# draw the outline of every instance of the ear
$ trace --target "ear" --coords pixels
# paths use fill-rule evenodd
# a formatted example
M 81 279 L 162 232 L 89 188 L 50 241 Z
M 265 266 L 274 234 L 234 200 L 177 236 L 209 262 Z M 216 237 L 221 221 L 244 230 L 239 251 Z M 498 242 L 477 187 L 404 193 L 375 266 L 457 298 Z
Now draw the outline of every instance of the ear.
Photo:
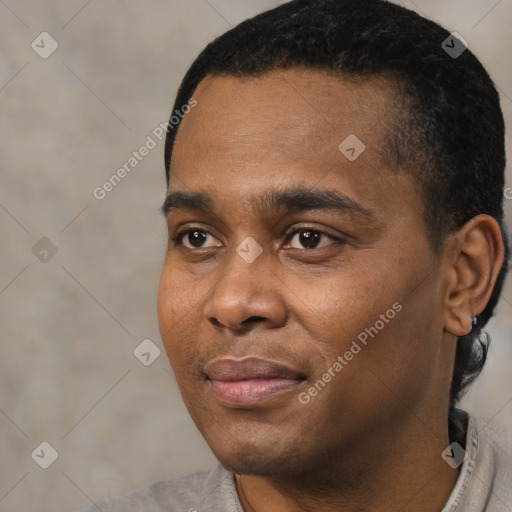
M 468 334 L 472 330 L 471 318 L 481 313 L 484 309 L 490 297 L 504 258 L 504 245 L 499 225 L 495 219 L 488 215 L 478 215 L 470 220 L 461 228 L 447 239 L 447 244 L 444 251 L 445 263 L 446 286 L 445 291 L 445 330 L 458 337 Z

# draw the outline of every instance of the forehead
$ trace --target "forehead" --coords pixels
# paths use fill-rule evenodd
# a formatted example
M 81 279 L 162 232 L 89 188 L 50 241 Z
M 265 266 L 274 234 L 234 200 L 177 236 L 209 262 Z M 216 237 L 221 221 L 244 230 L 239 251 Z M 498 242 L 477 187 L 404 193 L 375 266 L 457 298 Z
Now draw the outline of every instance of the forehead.
M 351 134 L 357 135 L 367 147 L 373 146 L 374 151 L 382 147 L 391 112 L 392 84 L 385 79 L 378 77 L 359 79 L 342 78 L 331 73 L 303 68 L 294 68 L 287 70 L 279 70 L 255 77 L 209 76 L 200 83 L 193 96 L 199 103 L 185 118 L 179 127 L 171 162 L 171 168 L 181 163 L 181 157 L 199 159 L 213 150 L 217 157 L 225 156 L 226 160 L 240 157 L 247 163 L 253 157 L 258 160 L 272 152 L 275 159 L 280 156 L 288 162 L 329 160 L 338 155 L 338 145 Z
M 177 133 L 170 165 L 170 190 L 207 192 L 225 207 L 246 202 L 254 196 L 266 194 L 269 188 L 311 187 L 336 190 L 375 211 L 375 207 L 404 209 L 404 200 L 418 212 L 419 196 L 414 196 L 415 186 L 410 177 L 390 170 L 385 162 L 386 137 L 393 118 L 393 86 L 385 78 L 347 79 L 325 72 L 295 69 L 275 71 L 256 77 L 210 76 L 200 83 L 194 94 L 197 104 L 184 118 Z

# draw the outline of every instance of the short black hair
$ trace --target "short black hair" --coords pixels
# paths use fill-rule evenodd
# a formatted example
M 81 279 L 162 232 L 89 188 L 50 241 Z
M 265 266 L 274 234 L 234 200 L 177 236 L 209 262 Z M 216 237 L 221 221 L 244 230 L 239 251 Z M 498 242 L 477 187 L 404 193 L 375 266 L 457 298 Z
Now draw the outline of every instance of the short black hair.
M 478 377 L 485 363 L 490 337 L 482 329 L 492 315 L 499 298 L 507 270 L 508 246 L 503 213 L 503 196 L 505 161 L 504 121 L 498 93 L 488 73 L 470 50 L 460 46 L 460 40 L 444 28 L 408 9 L 384 0 L 293 0 L 244 22 L 216 39 L 206 47 L 193 63 L 179 87 L 173 111 L 187 104 L 200 82 L 207 76 L 260 76 L 271 71 L 304 66 L 310 69 L 338 74 L 341 78 L 362 79 L 381 76 L 392 83 L 395 94 L 384 159 L 390 168 L 408 172 L 417 179 L 423 192 L 426 230 L 434 250 L 438 251 L 446 235 L 480 214 L 489 214 L 500 224 L 505 246 L 505 258 L 490 300 L 468 335 L 458 338 L 450 394 L 449 427 L 451 440 L 463 440 L 464 418 L 456 405 L 471 383 Z M 165 166 L 168 186 L 172 149 L 179 126 L 169 123 L 165 146 Z M 450 54 L 447 50 L 456 44 L 461 54 Z

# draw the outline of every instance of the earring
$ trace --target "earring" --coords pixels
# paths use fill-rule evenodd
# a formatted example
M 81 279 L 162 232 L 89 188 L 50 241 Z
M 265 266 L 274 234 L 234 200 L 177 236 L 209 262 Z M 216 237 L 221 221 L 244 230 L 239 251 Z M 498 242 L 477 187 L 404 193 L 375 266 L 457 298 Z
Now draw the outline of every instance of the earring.
M 471 325 L 474 326 L 477 324 L 477 317 L 475 316 L 471 318 Z

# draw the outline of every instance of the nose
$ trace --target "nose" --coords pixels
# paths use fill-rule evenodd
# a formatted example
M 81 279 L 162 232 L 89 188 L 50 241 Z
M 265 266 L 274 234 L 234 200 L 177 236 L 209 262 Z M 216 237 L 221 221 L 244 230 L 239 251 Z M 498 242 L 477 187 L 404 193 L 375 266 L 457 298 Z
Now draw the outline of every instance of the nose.
M 204 305 L 204 315 L 206 320 L 217 329 L 226 329 L 238 333 L 249 331 L 257 328 L 261 329 L 282 327 L 286 322 L 288 317 L 287 308 L 280 290 L 283 285 L 271 268 L 264 252 L 255 262 L 248 263 L 235 252 L 228 261 L 219 271 L 221 275 Z

